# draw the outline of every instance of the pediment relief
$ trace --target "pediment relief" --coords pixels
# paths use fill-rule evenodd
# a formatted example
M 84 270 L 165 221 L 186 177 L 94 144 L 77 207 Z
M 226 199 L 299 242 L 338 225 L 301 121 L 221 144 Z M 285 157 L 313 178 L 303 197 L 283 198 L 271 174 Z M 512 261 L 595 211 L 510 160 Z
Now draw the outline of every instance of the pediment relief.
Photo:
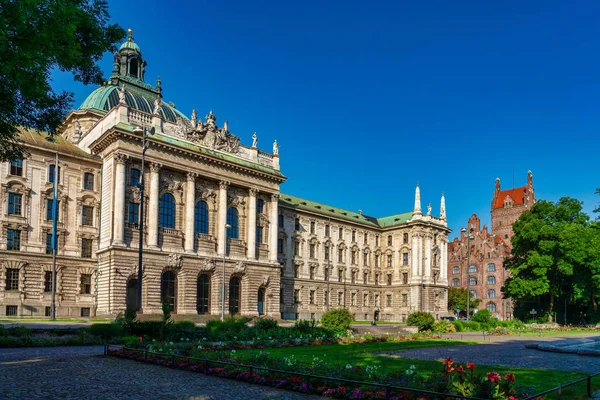
M 160 179 L 159 190 L 161 191 L 177 192 L 181 194 L 183 190 L 183 175 L 170 171 L 166 171 L 160 174 Z
M 240 152 L 240 138 L 228 131 L 227 121 L 221 129 L 216 124 L 216 116 L 211 112 L 206 116 L 207 122 L 203 123 L 196 115 L 195 110 L 190 121 L 177 115 L 175 124 L 166 124 L 165 129 L 165 133 L 170 136 L 184 139 L 204 147 L 229 153 L 236 154 Z
M 232 189 L 228 190 L 227 197 L 227 201 L 229 206 L 234 207 L 244 207 L 246 203 L 246 193 L 239 189 L 231 188 Z

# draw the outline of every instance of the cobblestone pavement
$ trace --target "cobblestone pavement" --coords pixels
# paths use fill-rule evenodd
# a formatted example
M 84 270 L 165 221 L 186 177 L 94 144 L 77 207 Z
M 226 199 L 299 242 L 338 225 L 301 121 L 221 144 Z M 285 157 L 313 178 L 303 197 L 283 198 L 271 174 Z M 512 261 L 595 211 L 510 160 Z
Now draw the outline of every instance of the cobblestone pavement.
M 11 349 L 0 349 L 0 399 L 145 399 L 186 399 L 199 400 L 276 399 L 289 400 L 322 398 L 266 387 L 207 376 L 192 372 L 176 370 L 149 364 L 103 356 L 103 346 L 92 346 L 88 347 L 66 347 Z
M 600 335 L 566 335 L 559 337 L 529 337 L 497 336 L 487 337 L 486 342 L 474 345 L 461 345 L 405 350 L 382 354 L 397 357 L 428 360 L 441 360 L 449 357 L 460 363 L 473 362 L 477 364 L 509 366 L 546 369 L 593 373 L 600 372 L 600 358 L 591 356 L 582 356 L 574 354 L 556 353 L 524 348 L 526 344 L 542 343 L 557 346 L 574 345 L 600 339 Z M 481 340 L 481 334 L 477 337 L 469 337 L 465 334 L 464 340 Z M 443 337 L 453 338 L 449 334 Z

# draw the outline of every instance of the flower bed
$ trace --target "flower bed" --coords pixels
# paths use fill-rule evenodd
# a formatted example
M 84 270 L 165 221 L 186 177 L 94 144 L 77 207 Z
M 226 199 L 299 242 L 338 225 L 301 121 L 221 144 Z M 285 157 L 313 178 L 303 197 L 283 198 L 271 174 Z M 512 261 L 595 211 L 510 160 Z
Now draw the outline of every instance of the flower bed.
M 440 375 L 428 380 L 418 378 L 413 365 L 403 376 L 388 374 L 379 374 L 378 367 L 367 367 L 363 369 L 357 366 L 348 365 L 341 370 L 329 369 L 323 374 L 323 365 L 313 359 L 313 365 L 298 368 L 298 363 L 292 359 L 273 359 L 265 352 L 258 353 L 250 360 L 251 364 L 244 364 L 234 357 L 226 359 L 216 360 L 187 357 L 171 354 L 154 353 L 147 350 L 134 349 L 112 346 L 106 346 L 106 354 L 148 363 L 212 375 L 218 377 L 306 393 L 311 393 L 333 398 L 346 399 L 392 399 L 396 400 L 449 399 L 453 398 L 470 399 L 500 399 L 515 400 L 527 397 L 527 393 L 519 393 L 514 374 L 506 374 L 504 379 L 494 371 L 482 376 L 475 374 L 475 364 L 469 363 L 465 366 L 457 365 L 450 359 L 444 360 Z M 410 383 L 420 383 L 419 389 L 407 387 Z M 316 375 L 319 370 L 323 375 Z M 230 352 L 235 354 L 235 349 Z M 348 379 L 349 374 L 353 379 Z

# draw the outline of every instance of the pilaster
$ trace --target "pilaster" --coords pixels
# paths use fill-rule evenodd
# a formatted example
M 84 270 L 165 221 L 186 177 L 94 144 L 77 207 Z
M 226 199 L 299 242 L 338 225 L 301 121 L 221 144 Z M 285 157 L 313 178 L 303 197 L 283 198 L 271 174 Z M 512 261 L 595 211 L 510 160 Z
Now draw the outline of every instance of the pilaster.
M 258 190 L 252 187 L 249 191 L 249 206 L 248 217 L 247 240 L 247 257 L 250 259 L 256 259 L 256 201 L 257 201 L 256 197 Z
M 270 220 L 269 241 L 269 261 L 277 264 L 277 250 L 278 228 L 278 207 L 279 193 L 271 194 L 271 205 L 270 209 L 271 213 Z
M 194 253 L 194 239 L 195 233 L 194 229 L 195 217 L 195 182 L 197 174 L 189 171 L 186 176 L 186 188 L 185 217 L 186 215 L 185 224 L 185 244 L 184 248 L 186 253 Z
M 115 182 L 114 187 L 115 193 L 114 204 L 114 216 L 113 225 L 114 229 L 113 236 L 113 245 L 124 246 L 125 204 L 125 176 L 126 170 L 125 165 L 127 156 L 121 153 L 114 153 L 115 173 Z
M 158 249 L 158 224 L 159 212 L 158 214 L 159 206 L 159 177 L 161 165 L 157 163 L 150 163 L 150 191 L 148 209 L 148 235 L 147 240 L 148 248 L 154 249 Z
M 225 181 L 219 181 L 219 197 L 217 233 L 218 246 L 217 250 L 219 255 L 223 256 L 226 251 L 226 230 L 227 204 L 227 193 L 229 182 Z

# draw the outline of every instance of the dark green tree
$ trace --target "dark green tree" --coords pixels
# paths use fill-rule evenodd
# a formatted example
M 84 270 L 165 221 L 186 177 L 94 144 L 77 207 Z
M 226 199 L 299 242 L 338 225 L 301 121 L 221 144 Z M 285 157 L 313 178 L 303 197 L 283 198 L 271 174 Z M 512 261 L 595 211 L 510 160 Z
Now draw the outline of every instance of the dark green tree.
M 515 235 L 512 239 L 512 257 L 506 260 L 505 265 L 510 271 L 511 277 L 507 279 L 502 289 L 505 296 L 513 298 L 517 303 L 525 303 L 544 298 L 550 317 L 554 314 L 557 297 L 571 298 L 590 285 L 583 283 L 578 288 L 576 277 L 587 275 L 586 280 L 590 278 L 589 260 L 590 252 L 586 244 L 591 238 L 589 218 L 582 210 L 582 203 L 576 199 L 565 197 L 555 203 L 541 200 L 536 203 L 529 212 L 523 213 L 513 225 Z
M 103 75 L 97 63 L 106 51 L 116 51 L 115 44 L 125 36 L 125 31 L 116 24 L 109 24 L 108 2 L 102 0 L 0 0 L 0 97 L 0 160 L 4 161 L 21 157 L 24 151 L 16 139 L 19 126 L 55 133 L 57 128 L 64 119 L 72 104 L 73 94 L 65 91 L 58 93 L 53 90 L 50 84 L 50 74 L 53 69 L 72 72 L 75 80 L 87 84 L 100 84 L 103 80 Z
M 450 287 L 448 291 L 448 309 L 454 310 L 455 312 L 459 310 L 466 312 L 467 296 L 467 292 L 466 288 Z M 474 298 L 473 299 L 469 292 L 470 298 L 470 311 L 476 309 L 481 302 L 481 299 Z

